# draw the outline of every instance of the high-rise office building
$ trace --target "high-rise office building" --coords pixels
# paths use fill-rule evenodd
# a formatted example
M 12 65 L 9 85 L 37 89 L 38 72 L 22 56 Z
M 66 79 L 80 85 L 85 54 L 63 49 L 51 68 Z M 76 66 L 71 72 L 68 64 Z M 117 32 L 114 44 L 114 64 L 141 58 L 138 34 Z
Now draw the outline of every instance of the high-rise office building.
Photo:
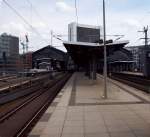
M 82 42 L 97 43 L 99 41 L 100 37 L 101 30 L 102 30 L 100 26 L 96 26 L 88 25 L 78 24 L 74 22 L 68 25 L 68 40 L 72 42 Z
M 5 33 L 4 32 L 1 36 L 0 34 L 0 71 L 4 71 L 4 69 L 7 71 L 14 71 L 16 70 L 17 62 L 19 58 L 19 38 L 14 36 L 9 35 Z

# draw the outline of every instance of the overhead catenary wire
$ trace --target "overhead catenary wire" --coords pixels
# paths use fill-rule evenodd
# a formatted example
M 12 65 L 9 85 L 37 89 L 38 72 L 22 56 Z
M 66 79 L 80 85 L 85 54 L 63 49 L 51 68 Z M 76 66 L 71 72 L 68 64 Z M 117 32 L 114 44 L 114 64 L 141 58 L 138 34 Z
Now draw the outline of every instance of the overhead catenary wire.
M 11 7 L 11 3 L 10 5 L 6 0 L 3 0 L 4 3 L 17 15 L 24 23 L 28 25 L 33 32 L 40 36 L 42 40 L 44 40 L 47 44 L 47 42 L 41 35 L 37 30 L 38 29 L 36 29 L 22 16 L 12 5 Z
M 49 28 L 50 28 L 50 27 L 43 17 L 40 15 L 37 9 L 30 0 L 26 0 L 32 7 L 32 9 L 37 16 L 40 20 L 40 22 L 41 20 L 43 24 Z M 50 31 L 51 39 L 51 43 L 50 41 L 52 47 L 53 45 L 53 30 Z M 54 36 L 54 38 L 55 38 L 55 37 Z
M 40 22 L 41 20 L 43 24 L 49 28 L 50 28 L 48 24 L 45 20 L 39 13 L 36 7 L 35 8 L 35 4 L 34 6 L 33 4 L 30 0 L 26 0 L 32 7 L 32 9 L 37 16 L 40 20 Z

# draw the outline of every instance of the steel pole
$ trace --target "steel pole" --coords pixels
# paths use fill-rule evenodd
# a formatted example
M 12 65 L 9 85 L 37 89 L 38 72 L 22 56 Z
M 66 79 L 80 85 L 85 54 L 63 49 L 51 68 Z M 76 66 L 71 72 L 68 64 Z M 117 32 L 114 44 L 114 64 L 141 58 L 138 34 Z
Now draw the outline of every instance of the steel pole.
M 103 95 L 104 99 L 107 99 L 107 54 L 106 41 L 106 27 L 105 14 L 105 0 L 103 0 L 103 25 L 104 39 L 104 94 Z
M 78 25 L 78 17 L 77 4 L 77 0 L 75 0 L 75 5 L 76 17 L 76 22 Z

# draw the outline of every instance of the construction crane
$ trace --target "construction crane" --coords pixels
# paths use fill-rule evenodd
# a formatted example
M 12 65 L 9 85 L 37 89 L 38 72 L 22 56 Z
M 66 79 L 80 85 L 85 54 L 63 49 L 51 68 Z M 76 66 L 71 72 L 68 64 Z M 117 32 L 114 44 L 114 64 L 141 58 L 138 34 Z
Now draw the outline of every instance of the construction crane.
M 25 38 L 25 42 L 20 40 L 21 46 L 22 44 L 23 54 L 24 54 L 28 52 L 29 46 L 28 47 L 29 43 L 28 35 L 26 33 Z
M 29 45 L 29 41 L 27 33 L 25 36 L 26 40 L 26 54 L 28 51 Z
M 26 46 L 24 42 L 21 42 L 22 47 L 23 51 L 23 54 L 25 54 L 25 48 Z

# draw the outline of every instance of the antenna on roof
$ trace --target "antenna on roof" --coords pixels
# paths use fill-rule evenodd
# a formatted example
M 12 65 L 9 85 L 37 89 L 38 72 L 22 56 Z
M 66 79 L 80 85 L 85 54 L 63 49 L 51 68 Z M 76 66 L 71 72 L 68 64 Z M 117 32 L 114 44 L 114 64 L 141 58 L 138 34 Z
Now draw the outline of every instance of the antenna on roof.
M 53 46 L 53 30 L 51 30 L 51 44 L 49 45 Z

